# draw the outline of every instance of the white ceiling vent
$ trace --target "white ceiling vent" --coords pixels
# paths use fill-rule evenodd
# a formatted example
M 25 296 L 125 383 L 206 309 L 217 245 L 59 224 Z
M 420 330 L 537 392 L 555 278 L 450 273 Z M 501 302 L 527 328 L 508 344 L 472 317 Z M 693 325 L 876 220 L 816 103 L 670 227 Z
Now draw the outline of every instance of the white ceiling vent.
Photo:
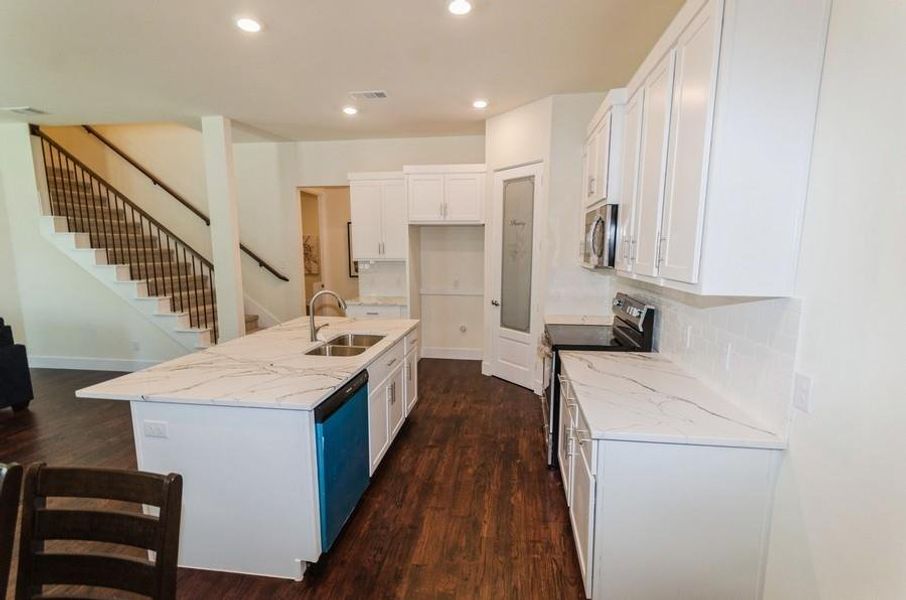
M 20 107 L 5 107 L 0 110 L 1 110 L 27 116 L 42 115 L 48 114 L 47 112 L 27 106 L 22 106 Z
M 388 96 L 387 92 L 383 90 L 369 90 L 367 91 L 362 91 L 350 92 L 349 94 L 353 99 L 358 100 L 371 100 L 386 99 Z

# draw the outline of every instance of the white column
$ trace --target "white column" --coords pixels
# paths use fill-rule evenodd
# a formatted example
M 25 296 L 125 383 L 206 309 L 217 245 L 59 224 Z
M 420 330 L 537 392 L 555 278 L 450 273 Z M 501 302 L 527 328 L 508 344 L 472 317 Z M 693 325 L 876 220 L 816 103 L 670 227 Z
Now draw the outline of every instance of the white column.
M 203 145 L 208 204 L 211 222 L 210 228 L 214 269 L 219 341 L 226 341 L 245 335 L 244 306 L 239 235 L 238 210 L 231 133 L 231 121 L 223 116 L 208 116 L 202 118 Z

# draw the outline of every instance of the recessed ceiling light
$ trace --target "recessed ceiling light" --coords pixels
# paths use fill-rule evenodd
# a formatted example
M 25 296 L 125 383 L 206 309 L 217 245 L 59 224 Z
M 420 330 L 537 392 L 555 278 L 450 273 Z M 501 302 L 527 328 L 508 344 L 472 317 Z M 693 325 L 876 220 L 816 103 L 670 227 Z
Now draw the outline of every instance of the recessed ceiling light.
M 356 115 L 358 113 L 358 109 L 352 106 L 347 106 L 343 108 L 343 112 L 347 115 L 352 116 Z
M 242 30 L 246 32 L 253 33 L 261 32 L 262 26 L 258 21 L 250 18 L 244 17 L 236 20 L 236 25 Z
M 488 101 L 483 99 L 478 99 L 473 102 L 472 105 L 475 109 L 483 109 L 487 108 L 488 104 Z
M 462 16 L 468 14 L 472 9 L 472 3 L 468 0 L 451 0 L 448 4 L 448 8 L 449 12 L 453 14 L 458 16 Z

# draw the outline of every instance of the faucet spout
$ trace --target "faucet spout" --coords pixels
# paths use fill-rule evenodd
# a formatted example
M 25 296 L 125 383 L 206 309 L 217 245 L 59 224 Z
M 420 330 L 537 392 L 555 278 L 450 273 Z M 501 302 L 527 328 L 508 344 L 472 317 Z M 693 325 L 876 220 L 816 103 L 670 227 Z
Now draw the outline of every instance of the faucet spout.
M 314 294 L 310 300 L 309 303 L 310 329 L 312 342 L 318 341 L 317 336 L 318 331 L 328 324 L 323 324 L 319 326 L 315 326 L 315 307 L 317 299 L 323 295 L 328 295 L 332 296 L 336 299 L 339 306 L 343 311 L 344 316 L 346 316 L 347 305 L 344 299 L 338 294 L 332 290 L 324 289 Z

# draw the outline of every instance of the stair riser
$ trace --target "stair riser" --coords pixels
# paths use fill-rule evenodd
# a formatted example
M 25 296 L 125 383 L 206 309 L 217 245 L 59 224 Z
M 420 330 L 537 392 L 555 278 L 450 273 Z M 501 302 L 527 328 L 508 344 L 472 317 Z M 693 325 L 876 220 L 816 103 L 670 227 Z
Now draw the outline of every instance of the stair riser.
M 154 268 L 158 269 L 158 275 L 162 269 L 174 261 L 175 257 L 172 252 L 165 249 L 159 249 L 144 251 L 122 247 L 107 248 L 106 252 L 109 264 L 132 264 L 136 266 L 136 270 L 141 266 L 146 266 L 154 275 Z
M 139 236 L 132 234 L 122 235 L 122 236 L 111 233 L 108 235 L 90 233 L 91 247 L 98 248 L 117 249 L 122 248 L 140 251 L 144 250 L 149 252 L 153 251 L 156 254 L 159 247 L 157 239 L 149 236 Z
M 86 210 L 85 206 L 75 206 L 68 204 L 52 204 L 53 212 L 54 216 L 63 216 L 77 219 L 81 222 L 87 223 L 89 219 L 101 219 L 113 221 L 125 221 L 126 212 L 120 209 L 112 209 L 108 207 L 96 207 Z

